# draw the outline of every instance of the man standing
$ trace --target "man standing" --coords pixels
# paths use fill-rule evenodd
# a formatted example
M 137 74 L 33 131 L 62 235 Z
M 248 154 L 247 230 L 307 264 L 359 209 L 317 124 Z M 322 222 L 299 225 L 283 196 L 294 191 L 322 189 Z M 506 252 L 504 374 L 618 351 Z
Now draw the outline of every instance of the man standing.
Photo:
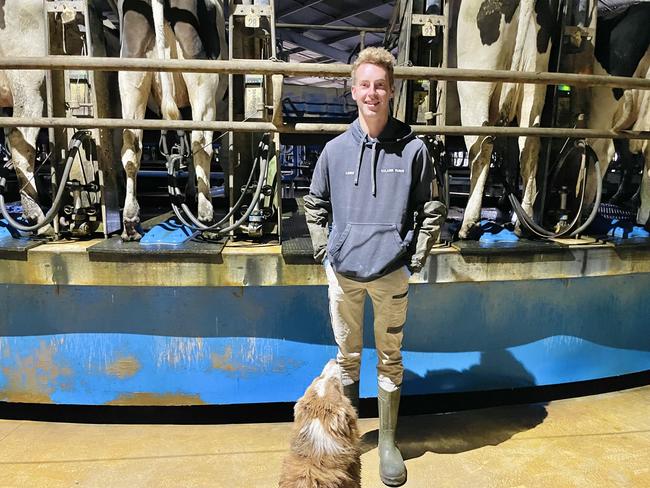
M 358 117 L 345 132 L 326 145 L 316 165 L 309 194 L 303 199 L 316 260 L 325 264 L 329 287 L 329 303 L 332 326 L 338 347 L 337 360 L 342 369 L 345 394 L 358 409 L 360 364 L 362 348 L 364 304 L 366 293 L 371 296 L 374 312 L 374 332 L 377 351 L 380 475 L 386 486 L 401 486 L 406 480 L 406 469 L 400 452 L 394 442 L 403 373 L 401 349 L 407 306 L 409 276 L 422 268 L 447 214 L 445 206 L 440 201 L 431 201 L 432 163 L 424 143 L 415 137 L 408 125 L 390 116 L 390 101 L 394 93 L 393 56 L 382 48 L 367 48 L 360 53 L 352 68 L 352 96 L 358 107 Z M 327 228 L 331 217 L 331 233 Z

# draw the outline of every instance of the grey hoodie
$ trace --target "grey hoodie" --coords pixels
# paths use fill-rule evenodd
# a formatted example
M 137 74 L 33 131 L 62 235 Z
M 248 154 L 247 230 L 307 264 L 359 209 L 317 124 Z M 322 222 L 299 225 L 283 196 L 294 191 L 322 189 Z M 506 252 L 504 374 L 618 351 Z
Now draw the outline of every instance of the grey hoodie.
M 432 165 L 425 143 L 415 137 L 408 125 L 390 117 L 386 126 L 377 139 L 370 138 L 363 130 L 358 119 L 353 122 L 346 132 L 327 143 L 315 167 L 309 195 L 304 197 L 306 216 L 314 249 L 314 257 L 320 262 L 327 256 L 335 271 L 356 281 L 370 281 L 406 265 L 413 271 L 421 269 L 432 245 L 436 240 L 446 213 L 444 205 L 439 202 L 431 202 Z M 327 227 L 330 214 L 332 219 L 332 231 L 328 234 Z

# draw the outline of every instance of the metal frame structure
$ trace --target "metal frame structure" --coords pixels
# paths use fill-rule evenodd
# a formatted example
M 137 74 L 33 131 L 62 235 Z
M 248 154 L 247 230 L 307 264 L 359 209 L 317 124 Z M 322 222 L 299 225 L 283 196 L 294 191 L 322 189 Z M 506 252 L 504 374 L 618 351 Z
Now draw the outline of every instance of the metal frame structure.
M 187 130 L 201 130 L 251 132 L 310 133 L 341 133 L 347 129 L 347 124 L 296 123 L 277 126 L 271 122 L 218 122 L 179 120 L 174 121 L 149 119 L 135 120 L 127 120 L 112 118 L 98 118 L 80 119 L 59 117 L 55 118 L 38 118 L 2 117 L 2 127 L 71 127 L 79 129 L 104 128 L 138 128 L 156 130 L 166 129 Z M 578 129 L 548 128 L 537 127 L 529 128 L 486 126 L 442 126 L 418 125 L 412 127 L 415 134 L 463 135 L 528 136 L 574 138 L 596 138 L 631 139 L 650 139 L 650 131 Z
M 148 71 L 247 74 L 260 74 L 265 75 L 280 74 L 286 76 L 313 76 L 346 78 L 350 76 L 351 66 L 346 64 L 300 63 L 287 63 L 264 60 L 188 60 L 100 57 L 89 58 L 82 56 L 50 56 L 48 57 L 9 57 L 0 59 L 0 70 L 13 69 L 88 69 L 98 71 Z M 397 66 L 394 71 L 395 78 L 406 79 L 433 79 L 447 81 L 473 81 L 516 82 L 536 84 L 565 84 L 573 86 L 594 86 L 617 87 L 628 89 L 650 89 L 650 79 L 619 76 L 573 74 L 569 73 L 529 72 L 501 70 L 488 70 L 410 66 Z
M 228 60 L 235 60 L 235 36 L 240 38 L 245 36 L 243 29 L 258 29 L 262 26 L 268 27 L 269 33 L 268 37 L 269 53 L 271 59 L 276 59 L 276 30 L 274 2 L 256 2 L 252 5 L 243 5 L 230 0 L 228 11 Z M 242 163 L 239 159 L 241 153 L 236 150 L 235 135 L 233 129 L 229 129 L 229 136 L 228 159 L 230 168 L 229 175 L 230 200 L 229 204 L 231 211 L 235 201 L 239 195 L 234 169 Z M 235 84 L 234 75 L 239 74 L 245 75 L 250 73 L 235 73 L 228 70 L 228 122 L 235 122 L 235 85 L 240 89 L 240 84 Z M 240 46 L 238 54 L 243 56 L 238 61 L 247 62 L 246 56 L 257 56 L 261 54 L 259 46 L 248 47 Z M 262 86 L 262 90 L 268 101 L 271 84 L 275 94 L 275 85 L 267 75 Z M 263 119 L 269 120 L 268 106 L 265 103 L 261 110 Z M 279 208 L 276 223 L 279 235 L 281 226 L 281 208 Z M 279 137 L 274 136 L 275 147 L 279 149 Z M 275 192 L 278 199 L 281 192 L 278 185 Z M 252 140 L 246 139 L 246 145 L 251 145 Z M 278 153 L 276 149 L 276 164 L 279 159 Z M 258 202 L 252 202 L 257 208 Z M 278 116 L 274 114 L 274 121 Z M 280 102 L 278 97 L 278 108 Z M 239 104 L 243 100 L 238 100 Z
M 253 73 L 265 75 L 267 89 L 266 104 L 271 99 L 271 107 L 265 104 L 262 113 L 265 121 L 248 122 L 234 120 L 233 95 L 230 89 L 228 121 L 202 121 L 132 120 L 93 118 L 81 120 L 73 118 L 3 118 L 4 126 L 19 126 L 73 127 L 77 129 L 124 128 L 230 131 L 229 162 L 235 162 L 235 132 L 269 132 L 274 134 L 275 147 L 279 147 L 279 133 L 339 133 L 347 130 L 347 124 L 331 124 L 305 123 L 287 124 L 283 122 L 281 107 L 283 75 L 323 69 L 318 75 L 349 76 L 351 66 L 312 65 L 307 67 L 269 61 L 237 60 L 224 61 L 132 60 L 105 58 L 79 58 L 72 60 L 63 58 L 11 59 L 0 60 L 0 68 L 48 68 L 61 69 L 80 66 L 87 69 L 107 70 L 122 68 L 143 70 L 215 72 L 228 74 L 231 86 L 234 74 Z M 552 84 L 566 83 L 578 86 L 595 85 L 650 89 L 650 80 L 636 78 L 546 73 L 529 73 L 505 71 L 463 70 L 444 68 L 432 68 L 403 66 L 395 69 L 395 77 L 405 79 L 421 79 L 426 78 L 438 80 L 465 79 L 472 81 L 494 80 Z M 423 125 L 412 125 L 414 132 L 419 134 L 440 135 L 454 135 L 527 136 L 574 138 L 601 138 L 650 139 L 650 131 L 624 131 L 533 127 L 529 128 L 484 126 L 478 127 Z M 277 235 L 281 241 L 281 189 L 279 183 L 276 188 L 277 214 Z M 231 194 L 230 207 L 232 211 L 235 182 L 235 166 L 231 164 L 229 183 Z M 271 11 L 260 11 L 260 15 L 273 15 Z M 231 28 L 229 36 L 232 42 L 233 33 Z M 252 15 L 243 11 L 242 15 Z
M 120 228 L 119 205 L 116 190 L 116 173 L 113 167 L 113 147 L 109 135 L 97 127 L 89 127 L 89 137 L 84 137 L 89 151 L 72 164 L 70 175 L 74 190 L 69 193 L 73 201 L 69 224 L 63 224 L 68 232 L 92 233 L 96 225 L 106 237 Z M 57 54 L 67 58 L 69 49 L 81 58 L 106 55 L 104 43 L 97 38 L 98 26 L 101 22 L 93 5 L 87 0 L 43 0 L 45 54 L 50 55 Z M 67 69 L 55 74 L 50 70 L 45 70 L 45 108 L 48 118 L 64 113 L 66 118 L 74 119 L 78 117 L 87 118 L 109 115 L 104 103 L 99 101 L 107 95 L 106 74 L 93 70 L 75 71 Z M 64 154 L 69 150 L 68 143 L 77 137 L 73 126 L 58 126 L 47 124 L 51 151 L 55 154 Z M 71 48 L 66 41 L 66 36 L 78 27 L 73 21 L 79 14 L 82 18 L 81 31 L 76 34 L 80 36 L 80 43 L 73 42 Z M 51 179 L 55 194 L 57 186 L 69 184 L 59 180 L 57 165 L 53 164 L 51 168 Z M 61 217 L 57 211 L 51 223 L 58 238 L 61 234 Z M 95 210 L 95 205 L 101 209 L 101 218 L 89 213 Z M 76 91 L 71 88 L 74 82 L 77 87 Z M 88 230 L 82 230 L 79 225 L 86 226 Z M 80 92 L 78 86 L 86 86 Z M 81 101 L 75 99 L 82 96 Z
M 167 60 L 110 58 L 91 58 L 72 56 L 52 56 L 48 57 L 21 57 L 0 59 L 0 69 L 85 69 L 101 71 L 179 71 L 296 76 L 306 75 L 349 77 L 351 65 L 310 64 L 306 65 L 268 61 L 239 60 L 235 61 Z M 98 118 L 78 119 L 56 118 L 9 118 L 2 118 L 2 126 L 48 126 L 84 128 L 125 128 L 250 131 L 272 131 L 284 133 L 336 133 L 345 130 L 347 124 L 312 124 L 304 123 L 276 125 L 272 122 L 215 122 L 148 120 L 130 120 Z M 650 80 L 631 77 L 524 72 L 477 70 L 467 70 L 452 68 L 427 68 L 426 67 L 395 67 L 395 77 L 403 79 L 421 79 L 518 82 L 540 84 L 566 84 L 574 86 L 602 86 L 632 89 L 650 89 Z M 498 127 L 426 126 L 414 125 L 414 133 L 426 134 L 458 135 L 462 134 L 518 136 L 531 135 L 550 137 L 650 139 L 650 131 L 618 131 L 608 130 Z
M 347 130 L 347 124 L 298 123 L 286 125 L 282 118 L 282 82 L 284 76 L 309 73 L 327 76 L 348 77 L 351 69 L 351 65 L 298 65 L 273 61 L 242 59 L 234 60 L 232 48 L 236 16 L 243 16 L 254 26 L 259 26 L 260 15 L 266 17 L 272 26 L 274 13 L 272 7 L 260 7 L 254 13 L 249 5 L 246 9 L 234 9 L 230 17 L 230 61 L 125 59 L 54 56 L 42 58 L 7 58 L 0 60 L 0 69 L 86 69 L 94 71 L 132 70 L 163 71 L 181 71 L 227 73 L 231 88 L 235 74 L 263 74 L 265 101 L 262 111 L 263 121 L 235 121 L 233 89 L 229 90 L 228 105 L 228 121 L 148 120 L 130 120 L 99 118 L 48 117 L 34 118 L 2 118 L 4 126 L 24 127 L 29 126 L 56 128 L 90 129 L 97 131 L 101 129 L 124 128 L 229 131 L 228 161 L 231 167 L 228 183 L 231 197 L 230 208 L 232 212 L 237 180 L 234 169 L 237 165 L 230 164 L 240 160 L 240 154 L 235 151 L 235 133 L 269 132 L 273 134 L 274 147 L 279 148 L 279 133 L 339 133 Z M 650 89 L 650 80 L 634 78 L 554 73 L 534 73 L 503 71 L 465 70 L 438 67 L 397 66 L 394 75 L 400 79 L 431 79 L 443 84 L 452 79 L 464 79 L 470 81 L 513 81 L 542 84 L 570 84 L 576 86 L 613 86 L 631 88 Z M 529 128 L 484 126 L 472 127 L 413 124 L 414 133 L 443 136 L 451 135 L 528 136 L 574 138 L 601 138 L 650 139 L 650 131 L 624 131 L 533 127 Z M 274 198 L 277 209 L 276 231 L 278 238 L 282 242 L 281 183 L 277 184 Z M 271 58 L 275 59 L 275 43 L 271 42 Z M 276 151 L 276 165 L 279 159 Z
M 4 290 L 0 297 L 0 396 L 1 401 L 87 405 L 177 405 L 293 402 L 335 351 L 329 330 L 325 275 L 320 264 L 292 264 L 285 260 L 278 246 L 257 250 L 231 248 L 194 258 L 173 259 L 156 251 L 146 257 L 93 253 L 86 243 L 72 242 L 63 250 L 58 244 L 8 258 L 0 269 Z M 650 264 L 648 249 L 633 248 L 622 251 L 608 245 L 579 246 L 545 243 L 539 248 L 513 254 L 464 254 L 453 248 L 435 248 L 424 270 L 412 278 L 408 332 L 404 345 L 405 395 L 520 388 L 583 381 L 647 370 L 650 359 L 647 325 Z M 68 69 L 186 71 L 273 75 L 273 115 L 268 122 L 132 120 L 105 118 L 2 118 L 1 125 L 94 128 L 202 129 L 285 133 L 342 132 L 347 124 L 284 124 L 281 113 L 281 75 L 300 74 L 350 76 L 350 65 L 297 65 L 267 61 L 173 61 L 67 57 L 0 59 L 0 69 Z M 543 73 L 486 72 L 416 67 L 397 67 L 396 76 L 408 79 L 433 78 L 561 83 L 650 89 L 650 80 Z M 650 132 L 574 130 L 550 128 L 456 127 L 414 126 L 416 133 L 522 135 L 650 139 Z M 376 389 L 372 348 L 364 350 L 361 397 L 373 396 Z M 439 318 L 457 325 L 451 335 Z M 364 344 L 372 344 L 372 329 L 368 331 Z M 615 333 L 605 323 L 618 324 Z

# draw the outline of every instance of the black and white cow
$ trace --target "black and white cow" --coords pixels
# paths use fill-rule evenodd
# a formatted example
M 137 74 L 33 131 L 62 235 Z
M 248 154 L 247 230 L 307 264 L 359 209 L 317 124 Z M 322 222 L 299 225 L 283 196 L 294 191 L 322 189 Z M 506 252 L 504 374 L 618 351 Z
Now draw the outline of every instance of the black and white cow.
M 551 42 L 557 23 L 558 2 L 551 0 L 479 0 L 460 3 L 457 30 L 458 68 L 499 69 L 523 71 L 547 71 Z M 594 74 L 648 77 L 648 47 L 650 40 L 650 3 L 611 0 L 599 2 L 599 14 L 596 36 Z M 470 126 L 509 124 L 516 118 L 521 127 L 539 126 L 546 90 L 544 85 L 480 82 L 457 82 L 462 124 Z M 622 90 L 592 86 L 590 109 L 586 127 L 594 129 L 622 129 L 649 130 L 648 92 L 629 89 L 622 98 Z M 487 178 L 492 147 L 490 139 L 476 136 L 465 136 L 471 167 L 470 195 L 459 236 L 465 239 L 479 220 L 483 193 Z M 536 177 L 540 141 L 538 137 L 519 137 L 518 141 L 520 153 L 519 161 L 524 190 L 522 207 L 531 216 L 537 194 Z M 646 160 L 641 191 L 641 204 L 637 220 L 641 224 L 647 224 L 650 211 L 650 176 L 648 172 L 650 161 L 647 140 L 630 143 L 631 152 L 643 154 Z M 587 140 L 594 149 L 600 162 L 603 176 L 615 152 L 613 141 L 605 139 Z M 596 182 L 589 178 L 586 199 L 592 201 Z
M 596 31 L 595 62 L 594 73 L 618 76 L 650 77 L 650 3 L 616 2 L 599 2 L 599 17 Z M 588 127 L 596 129 L 631 129 L 639 131 L 650 131 L 650 93 L 646 90 L 623 90 L 604 87 L 592 87 Z M 645 161 L 640 190 L 640 205 L 637 215 L 637 224 L 650 226 L 650 149 L 647 139 L 629 142 L 629 148 L 632 153 L 642 155 Z M 588 140 L 594 149 L 599 159 L 604 174 L 615 153 L 614 142 L 606 139 Z M 588 182 L 588 198 L 595 192 L 593 180 Z M 619 8 L 610 16 L 610 4 L 616 4 Z
M 474 69 L 528 71 L 547 71 L 551 46 L 552 31 L 556 24 L 557 0 L 477 0 L 460 2 L 457 30 L 457 64 L 459 68 Z M 522 128 L 539 126 L 546 90 L 545 85 L 487 82 L 458 82 L 457 84 L 461 108 L 461 121 L 464 126 L 507 125 L 516 118 Z M 469 156 L 471 176 L 470 195 L 459 234 L 461 238 L 466 238 L 479 221 L 483 194 L 487 179 L 493 146 L 490 138 L 475 136 L 465 136 Z M 536 177 L 540 141 L 538 137 L 519 137 L 520 165 L 524 191 L 522 205 L 528 214 L 532 215 L 533 205 L 537 194 Z
M 46 56 L 43 4 L 43 0 L 5 0 L 0 3 L 0 57 L 33 56 Z M 12 162 L 17 175 L 24 217 L 32 224 L 43 222 L 45 216 L 39 204 L 34 175 L 37 136 L 40 128 L 29 127 L 6 129 L 6 140 L 11 148 Z M 45 70 L 6 70 L 0 72 L 0 108 L 13 107 L 13 117 L 42 117 L 44 113 L 44 92 Z M 41 228 L 38 232 L 49 232 L 49 225 Z
M 225 36 L 225 25 L 222 0 L 120 0 L 118 5 L 121 35 L 121 56 L 133 58 L 225 59 L 227 55 Z M 191 106 L 193 120 L 208 121 L 216 119 L 217 102 L 223 98 L 227 85 L 226 78 L 215 74 L 191 73 L 119 72 L 119 87 L 124 119 L 143 119 L 147 104 L 161 113 L 165 119 L 179 119 L 179 108 Z M 136 179 L 142 152 L 142 130 L 124 129 L 121 157 L 127 180 L 123 220 L 124 227 L 122 235 L 123 240 L 139 240 L 141 236 L 137 229 L 139 222 L 139 207 L 136 197 Z M 191 147 L 197 179 L 198 197 L 198 218 L 208 224 L 213 218 L 213 209 L 210 196 L 210 163 L 212 156 L 212 131 L 193 131 L 191 137 Z

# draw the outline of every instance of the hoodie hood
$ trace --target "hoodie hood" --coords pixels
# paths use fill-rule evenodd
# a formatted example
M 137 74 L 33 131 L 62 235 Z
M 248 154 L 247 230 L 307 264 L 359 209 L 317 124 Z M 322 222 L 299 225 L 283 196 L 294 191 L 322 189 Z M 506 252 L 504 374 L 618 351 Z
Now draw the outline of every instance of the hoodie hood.
M 364 152 L 366 148 L 370 148 L 372 152 L 371 159 L 371 165 L 372 195 L 376 197 L 376 176 L 378 145 L 380 146 L 394 144 L 402 144 L 407 142 L 415 137 L 412 130 L 409 125 L 394 118 L 389 116 L 387 123 L 383 130 L 376 139 L 371 138 L 363 129 L 358 118 L 352 123 L 350 129 L 352 136 L 358 145 L 357 167 L 355 181 L 355 186 L 359 185 L 359 178 Z
M 364 131 L 361 126 L 360 122 L 358 118 L 351 124 L 350 129 L 353 137 L 357 142 L 366 141 L 376 141 L 384 144 L 389 143 L 403 143 L 415 137 L 414 133 L 409 125 L 396 119 L 391 116 L 389 116 L 388 122 L 376 140 L 371 138 Z

